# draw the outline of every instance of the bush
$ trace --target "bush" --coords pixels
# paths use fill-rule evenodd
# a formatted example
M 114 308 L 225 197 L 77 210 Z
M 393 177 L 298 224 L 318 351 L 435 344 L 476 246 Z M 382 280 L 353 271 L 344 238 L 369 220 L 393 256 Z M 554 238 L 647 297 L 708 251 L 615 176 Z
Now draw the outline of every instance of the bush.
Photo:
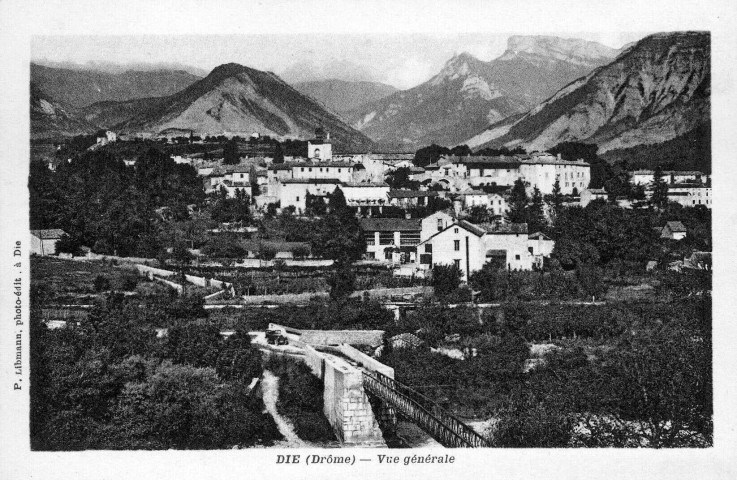
M 432 278 L 431 285 L 433 286 L 435 295 L 442 300 L 448 295 L 457 289 L 460 285 L 462 277 L 462 272 L 455 264 L 447 265 L 437 264 L 433 266 L 432 273 Z
M 520 408 L 502 415 L 499 419 L 491 428 L 488 433 L 493 447 L 525 448 L 560 448 L 568 446 L 573 435 L 574 419 L 569 415 L 545 407 L 541 405 L 537 405 L 531 408 Z
M 101 275 L 97 275 L 93 281 L 94 291 L 99 292 L 106 291 L 110 289 L 110 280 L 105 276 Z

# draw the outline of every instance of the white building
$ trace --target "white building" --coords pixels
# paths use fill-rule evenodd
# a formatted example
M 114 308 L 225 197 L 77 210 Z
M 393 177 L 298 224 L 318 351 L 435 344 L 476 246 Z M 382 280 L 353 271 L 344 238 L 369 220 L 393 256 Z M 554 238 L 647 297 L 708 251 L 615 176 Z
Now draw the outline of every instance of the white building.
M 443 211 L 438 211 L 426 217 L 421 220 L 421 240 L 424 241 L 437 233 L 442 231 L 452 224 L 456 222 L 456 218 L 452 216 L 448 213 Z
M 291 178 L 296 179 L 336 179 L 342 182 L 350 182 L 359 181 L 363 178 L 356 172 L 365 170 L 361 164 L 353 164 L 345 162 L 307 162 L 305 163 L 295 163 L 291 164 L 291 169 L 292 173 Z
M 533 258 L 533 264 L 542 269 L 544 262 L 544 258 L 549 258 L 553 251 L 555 243 L 551 238 L 541 232 L 538 232 L 528 235 L 528 250 Z
M 470 191 L 461 192 L 459 195 L 462 201 L 463 208 L 467 210 L 471 208 L 476 206 L 480 206 L 486 208 L 490 207 L 490 200 L 489 195 L 482 191 L 476 190 L 468 190 Z
M 700 183 L 707 184 L 710 180 L 710 175 L 697 171 L 663 171 L 663 179 L 668 183 Z M 654 180 L 654 170 L 639 170 L 631 172 L 631 180 L 634 185 L 643 185 L 648 186 L 652 184 Z
M 601 199 L 608 201 L 608 196 L 607 192 L 603 189 L 586 189 L 581 192 L 580 197 L 580 206 L 585 207 L 593 201 Z
M 462 220 L 449 226 L 418 245 L 418 254 L 422 265 L 429 269 L 438 264 L 455 264 L 462 272 L 462 279 L 467 281 L 470 273 L 480 270 L 486 262 L 490 262 L 501 269 L 532 270 L 533 257 L 528 248 L 527 224 L 501 224 L 475 225 Z
M 362 218 L 359 220 L 366 243 L 366 258 L 371 259 L 389 260 L 395 262 L 412 263 L 416 262 L 417 246 L 421 240 L 422 221 L 418 219 L 394 218 Z
M 668 186 L 668 200 L 672 202 L 678 203 L 685 207 L 694 207 L 699 205 L 703 205 L 707 208 L 711 209 L 713 205 L 712 188 L 699 184 L 673 184 Z
M 360 207 L 382 206 L 388 204 L 389 185 L 383 182 L 348 182 L 340 184 L 348 206 L 362 208 Z
M 282 209 L 290 206 L 294 206 L 297 214 L 301 214 L 305 212 L 306 208 L 306 199 L 307 193 L 317 196 L 326 197 L 334 191 L 339 185 L 341 181 L 334 179 L 288 179 L 281 182 L 281 186 L 278 198 Z
M 535 153 L 528 155 L 524 155 L 489 157 L 485 156 L 451 157 L 447 158 L 453 165 L 462 164 L 467 168 L 467 176 L 463 177 L 458 175 L 454 178 L 465 178 L 472 187 L 487 186 L 512 186 L 519 178 L 527 184 L 529 194 L 537 186 L 543 195 L 552 193 L 555 182 L 558 178 L 562 194 L 567 195 L 577 194 L 589 186 L 590 180 L 590 165 L 582 160 L 574 161 L 567 161 L 547 153 Z M 438 169 L 444 168 L 441 164 Z
M 308 141 L 308 157 L 311 161 L 318 162 L 322 162 L 331 161 L 333 156 L 332 153 L 332 145 L 330 142 L 330 137 L 329 133 L 325 133 L 322 128 L 317 128 L 315 134 L 315 139 Z
M 66 233 L 60 229 L 45 229 L 43 230 L 31 230 L 31 254 L 46 256 L 45 255 L 56 255 L 56 244 Z
M 509 209 L 508 204 L 505 198 L 498 194 L 488 194 L 489 202 L 489 210 L 496 216 L 503 216 L 507 213 Z

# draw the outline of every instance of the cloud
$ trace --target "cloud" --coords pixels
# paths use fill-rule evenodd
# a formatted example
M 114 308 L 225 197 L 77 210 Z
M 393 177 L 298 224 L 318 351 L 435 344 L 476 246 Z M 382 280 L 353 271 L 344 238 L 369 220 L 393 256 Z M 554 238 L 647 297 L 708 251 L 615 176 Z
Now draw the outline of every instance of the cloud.
M 383 82 L 401 89 L 408 89 L 426 81 L 436 73 L 437 67 L 430 61 L 414 57 L 410 57 L 402 61 L 397 65 L 393 66 L 384 73 Z

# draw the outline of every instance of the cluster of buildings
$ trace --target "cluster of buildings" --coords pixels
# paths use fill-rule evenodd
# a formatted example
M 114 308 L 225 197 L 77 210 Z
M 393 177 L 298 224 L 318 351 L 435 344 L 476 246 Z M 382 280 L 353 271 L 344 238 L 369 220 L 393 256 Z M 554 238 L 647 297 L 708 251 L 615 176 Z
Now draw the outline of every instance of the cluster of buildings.
M 694 207 L 702 205 L 711 210 L 713 203 L 711 180 L 711 175 L 696 171 L 663 171 L 663 179 L 668 185 L 668 201 L 687 207 Z M 653 170 L 637 170 L 630 173 L 631 183 L 636 186 L 641 186 L 645 188 L 646 197 L 650 197 L 655 178 Z M 584 207 L 593 201 L 601 199 L 608 200 L 610 195 L 604 188 L 599 189 L 586 189 L 580 193 L 580 205 Z M 632 202 L 617 198 L 617 204 L 625 208 L 632 207 Z
M 386 260 L 407 265 L 419 272 L 431 270 L 435 264 L 456 265 L 463 273 L 463 279 L 468 280 L 469 275 L 480 269 L 489 261 L 500 269 L 527 270 L 542 266 L 543 259 L 552 253 L 555 242 L 541 232 L 529 233 L 527 224 L 504 223 L 500 222 L 477 225 L 458 218 L 446 212 L 440 211 L 422 219 L 406 218 L 363 218 L 359 220 L 364 233 L 367 259 Z
M 259 208 L 275 202 L 281 208 L 294 207 L 296 214 L 304 214 L 308 208 L 306 200 L 309 195 L 325 199 L 340 187 L 349 206 L 354 207 L 359 215 L 380 214 L 385 206 L 407 208 L 427 206 L 438 196 L 452 201 L 457 212 L 478 206 L 486 208 L 495 216 L 503 216 L 508 209 L 505 193 L 520 179 L 525 183 L 530 194 L 536 187 L 544 194 L 551 194 L 557 178 L 563 195 L 576 195 L 587 187 L 590 181 L 590 165 L 582 160 L 571 162 L 547 153 L 494 157 L 472 156 L 465 157 L 447 156 L 423 168 L 413 165 L 413 154 L 380 154 L 334 155 L 329 135 L 318 129 L 315 138 L 308 142 L 308 159 L 285 159 L 285 163 L 275 164 L 268 159 L 247 159 L 239 165 L 227 166 L 200 164 L 198 170 L 205 179 L 206 192 L 224 190 L 232 197 L 240 189 L 253 198 Z M 393 189 L 385 182 L 388 174 L 405 168 L 409 180 L 419 187 L 413 189 Z

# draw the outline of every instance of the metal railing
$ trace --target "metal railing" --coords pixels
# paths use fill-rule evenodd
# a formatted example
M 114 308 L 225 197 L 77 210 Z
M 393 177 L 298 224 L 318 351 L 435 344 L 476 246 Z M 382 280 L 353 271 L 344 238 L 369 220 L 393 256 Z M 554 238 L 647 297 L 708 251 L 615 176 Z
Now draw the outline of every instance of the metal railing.
M 378 397 L 396 410 L 396 412 L 416 424 L 445 447 L 454 448 L 467 448 L 490 447 L 489 442 L 483 437 L 428 398 L 407 386 L 378 372 L 363 371 L 363 382 L 365 390 Z

